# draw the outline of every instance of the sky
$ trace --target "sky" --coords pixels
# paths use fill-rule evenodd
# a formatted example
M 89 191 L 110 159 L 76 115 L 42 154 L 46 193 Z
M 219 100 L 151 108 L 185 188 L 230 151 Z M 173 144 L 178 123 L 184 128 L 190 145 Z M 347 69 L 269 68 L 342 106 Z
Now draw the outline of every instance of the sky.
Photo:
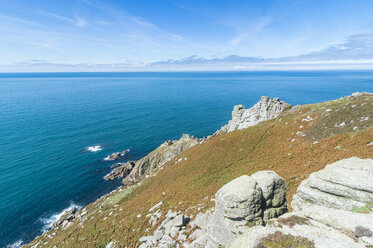
M 0 72 L 35 71 L 124 71 L 181 70 L 249 70 L 272 69 L 320 69 L 346 68 L 369 69 L 373 68 L 373 0 L 367 0 L 204 0 L 59 0 L 0 0 Z

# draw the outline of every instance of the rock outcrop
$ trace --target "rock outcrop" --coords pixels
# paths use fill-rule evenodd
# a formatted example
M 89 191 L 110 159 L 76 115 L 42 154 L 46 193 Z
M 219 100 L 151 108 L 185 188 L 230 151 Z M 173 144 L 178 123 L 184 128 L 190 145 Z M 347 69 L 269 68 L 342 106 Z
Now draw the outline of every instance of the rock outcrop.
M 184 235 L 185 229 L 184 231 L 186 225 L 189 220 L 189 218 L 182 214 L 180 214 L 171 210 L 166 214 L 165 218 L 152 235 L 146 236 L 141 237 L 139 241 L 141 242 L 140 248 L 159 247 L 173 247 L 177 244 L 174 239 L 178 238 L 179 240 L 183 239 L 184 240 L 186 239 L 186 235 Z M 153 213 L 146 216 L 149 220 L 153 227 L 156 221 L 152 220 L 155 216 L 158 220 L 162 214 L 161 210 L 157 209 L 164 203 L 162 201 L 151 208 L 149 211 L 150 213 L 156 209 L 158 210 Z
M 236 239 L 229 248 L 247 248 L 270 247 L 291 247 L 314 248 L 329 248 L 333 247 L 344 248 L 363 248 L 364 246 L 358 243 L 352 238 L 342 232 L 331 227 L 311 219 L 306 218 L 299 213 L 288 213 L 278 218 L 270 221 L 267 226 L 255 226 Z
M 119 159 L 122 155 L 120 152 L 117 152 L 113 153 L 106 157 L 105 160 L 115 160 Z
M 155 169 L 161 167 L 169 161 L 176 157 L 181 153 L 198 144 L 203 140 L 194 137 L 187 134 L 183 134 L 183 136 L 178 140 L 173 141 L 169 140 L 165 142 L 159 147 L 155 150 L 150 153 L 146 156 L 135 163 L 135 165 L 131 171 L 128 176 L 123 179 L 123 183 L 126 184 L 134 183 L 135 182 Z
M 127 176 L 132 170 L 135 165 L 135 162 L 133 161 L 128 161 L 130 162 L 123 163 L 119 163 L 115 164 L 111 167 L 115 168 L 108 174 L 104 177 L 107 180 L 111 180 L 117 178 L 123 178 Z
M 285 181 L 274 172 L 270 171 L 262 171 L 249 176 L 245 175 L 235 179 L 222 187 L 216 194 L 216 199 L 215 210 L 212 216 L 209 217 L 208 226 L 200 229 L 207 231 L 204 235 L 200 235 L 191 245 L 193 247 L 217 247 L 222 246 L 227 247 L 241 234 L 249 230 L 253 226 L 265 224 L 269 219 L 277 217 L 287 212 L 286 193 Z M 205 218 L 200 216 L 201 219 Z
M 234 241 L 232 247 L 237 248 L 245 247 L 249 248 L 266 247 L 271 244 L 275 244 L 280 245 L 281 243 L 289 245 L 313 248 L 346 247 L 352 248 L 373 247 L 373 159 L 361 159 L 353 157 L 348 159 L 341 160 L 332 164 L 328 165 L 322 170 L 311 174 L 308 179 L 302 182 L 293 198 L 292 207 L 294 212 L 283 215 L 279 218 L 270 220 L 265 227 L 253 227 Z
M 55 230 L 62 229 L 62 230 L 67 228 L 71 226 L 73 222 L 77 220 L 82 221 L 84 221 L 88 212 L 87 208 L 79 209 L 77 207 L 73 207 L 67 211 L 55 222 L 53 224 L 51 228 Z
M 285 110 L 291 108 L 291 105 L 283 101 L 280 101 L 279 98 L 270 98 L 266 96 L 262 96 L 261 100 L 257 102 L 254 106 L 246 110 L 243 105 L 238 105 L 234 106 L 232 113 L 232 119 L 224 126 L 215 133 L 217 134 L 221 134 L 229 132 L 246 128 L 250 126 L 253 126 L 261 122 L 272 119 L 277 117 Z
M 363 159 L 352 157 L 352 158 L 341 160 L 326 166 L 325 169 L 311 174 L 308 179 L 302 182 L 293 198 L 292 207 L 295 211 L 300 212 L 306 217 L 332 227 L 338 230 L 343 230 L 353 234 L 364 228 L 366 233 L 373 232 L 373 159 Z M 363 245 L 373 245 L 373 237 L 355 235 Z
M 355 208 L 359 208 L 363 207 L 368 203 L 373 203 L 373 159 L 360 159 L 352 156 L 352 158 L 341 160 L 332 164 L 328 165 L 322 170 L 311 174 L 308 179 L 302 182 L 297 191 L 292 203 L 293 210 L 301 210 L 309 206 L 322 206 L 328 208 L 345 210 L 350 211 Z

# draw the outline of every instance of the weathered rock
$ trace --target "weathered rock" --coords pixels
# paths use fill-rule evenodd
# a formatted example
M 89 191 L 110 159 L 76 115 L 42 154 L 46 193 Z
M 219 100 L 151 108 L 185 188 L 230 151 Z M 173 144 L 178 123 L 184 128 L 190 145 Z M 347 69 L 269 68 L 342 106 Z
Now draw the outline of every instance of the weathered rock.
M 283 179 L 273 172 L 266 171 L 266 172 L 257 173 L 250 177 L 245 175 L 235 179 L 222 187 L 216 194 L 216 199 L 215 210 L 208 227 L 208 234 L 210 239 L 208 243 L 211 247 L 215 247 L 214 243 L 225 246 L 227 246 L 233 242 L 239 234 L 243 233 L 255 225 L 261 225 L 270 219 L 286 212 L 287 210 L 285 197 L 286 191 L 286 187 Z M 259 184 L 257 180 L 263 180 Z M 260 186 L 265 187 L 264 191 Z
M 209 239 L 208 235 L 204 234 L 206 235 L 202 235 L 192 242 L 190 245 L 191 248 L 206 248 L 207 246 L 207 242 L 208 244 Z
M 66 228 L 67 224 L 72 220 L 75 218 L 75 214 L 78 210 L 78 208 L 74 207 L 73 207 L 60 217 L 57 221 L 53 223 L 52 228 L 55 228 L 61 226 L 63 229 Z
M 158 203 L 149 209 L 149 212 L 151 212 L 160 207 L 163 203 L 163 201 L 162 201 Z
M 175 226 L 172 226 L 170 232 L 170 236 L 173 238 L 175 238 L 178 234 L 180 230 L 180 228 Z
M 262 190 L 265 205 L 263 211 L 263 221 L 266 222 L 270 219 L 274 218 L 283 214 L 287 212 L 286 191 L 286 185 L 284 180 L 273 171 L 259 171 L 250 176 L 255 179 Z
M 145 243 L 149 240 L 150 236 L 142 236 L 144 237 L 140 237 L 139 242 L 141 243 Z
M 360 159 L 352 156 L 352 158 L 341 160 L 326 166 L 325 169 L 311 174 L 308 179 L 302 182 L 293 198 L 292 206 L 294 210 L 301 213 L 306 217 L 324 224 L 337 230 L 342 230 L 354 234 L 359 238 L 359 242 L 365 245 L 373 245 L 373 240 L 365 236 L 359 236 L 365 233 L 369 234 L 369 231 L 373 230 L 373 214 L 367 206 L 373 202 L 373 159 Z
M 154 235 L 154 237 L 157 241 L 161 239 L 162 238 L 164 234 L 164 230 L 156 230 L 154 233 L 153 237 Z
M 107 160 L 116 160 L 120 158 L 122 154 L 119 152 L 115 152 L 117 153 L 110 154 L 107 158 Z
M 301 246 L 304 247 L 328 248 L 332 247 L 348 248 L 361 248 L 366 247 L 356 242 L 352 238 L 333 228 L 313 220 L 309 220 L 300 215 L 300 216 L 295 213 L 288 213 L 277 219 L 270 224 L 264 227 L 260 226 L 253 227 L 235 240 L 230 247 L 233 248 L 254 248 L 261 247 L 262 241 L 269 237 L 272 242 L 276 242 L 281 247 L 297 247 L 295 242 L 291 243 L 291 238 L 298 239 L 298 240 L 302 239 L 304 243 L 308 243 L 308 246 Z M 282 245 L 281 242 L 285 242 Z
M 277 98 L 271 98 L 264 96 L 262 96 L 261 100 L 249 109 L 245 109 L 243 105 L 238 105 L 234 106 L 232 113 L 232 119 L 224 126 L 218 131 L 215 133 L 220 134 L 225 133 L 246 128 L 250 126 L 253 126 L 261 122 L 272 119 L 277 117 L 285 110 L 291 108 L 291 105 L 283 101 L 281 101 Z
M 373 234 L 373 232 L 369 229 L 365 227 L 361 226 L 357 226 L 354 233 L 356 237 L 371 237 Z
M 204 235 L 205 235 L 205 231 L 204 231 L 201 229 L 196 229 L 190 236 L 189 234 L 189 238 L 193 240 L 195 240 Z
M 105 248 L 115 248 L 115 243 L 116 242 L 112 241 L 108 243 Z
M 134 167 L 128 176 L 123 179 L 123 183 L 126 184 L 134 183 L 141 178 L 155 169 L 161 167 L 166 163 L 174 158 L 181 153 L 198 144 L 203 140 L 185 134 L 179 140 L 175 141 L 167 141 L 155 150 L 153 151 L 143 158 L 136 162 Z
M 302 182 L 298 189 L 296 194 L 293 199 L 292 206 L 296 210 L 300 210 L 311 205 L 323 206 L 329 208 L 339 209 L 351 211 L 354 208 L 359 208 L 363 207 L 368 203 L 373 203 L 373 159 L 360 159 L 352 156 L 352 158 L 341 160 L 332 164 L 328 165 L 322 170 L 311 174 L 308 179 Z
M 194 220 L 190 222 L 191 229 L 197 227 L 203 230 L 206 230 L 210 219 L 212 215 L 210 211 L 205 212 L 207 213 L 200 213 L 196 216 Z
M 130 162 L 122 163 L 118 163 L 113 165 L 115 168 L 108 174 L 105 177 L 106 180 L 110 180 L 118 178 L 123 178 L 127 176 L 132 170 L 135 165 L 135 162 L 133 161 L 128 161 Z
M 182 213 L 181 215 L 177 215 L 174 219 L 173 222 L 173 226 L 178 227 L 184 226 L 185 224 L 185 217 Z

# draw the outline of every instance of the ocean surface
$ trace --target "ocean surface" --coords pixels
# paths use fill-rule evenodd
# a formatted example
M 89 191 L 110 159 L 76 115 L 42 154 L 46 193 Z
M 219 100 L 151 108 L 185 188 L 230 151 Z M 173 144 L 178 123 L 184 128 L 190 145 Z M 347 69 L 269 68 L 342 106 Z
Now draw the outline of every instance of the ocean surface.
M 139 159 L 168 139 L 179 139 L 184 132 L 199 137 L 212 134 L 230 119 L 233 106 L 240 103 L 249 108 L 258 101 L 262 95 L 277 97 L 293 105 L 312 103 L 334 99 L 359 91 L 373 91 L 373 71 L 297 71 L 295 72 L 241 72 L 187 73 L 50 73 L 0 74 L 0 247 L 16 247 L 31 240 L 49 227 L 64 210 L 72 206 L 84 206 L 120 185 L 120 181 L 106 181 L 102 178 L 108 173 L 113 162 L 102 160 L 111 153 L 131 149 L 122 161 Z M 89 152 L 88 147 L 99 145 L 101 150 Z

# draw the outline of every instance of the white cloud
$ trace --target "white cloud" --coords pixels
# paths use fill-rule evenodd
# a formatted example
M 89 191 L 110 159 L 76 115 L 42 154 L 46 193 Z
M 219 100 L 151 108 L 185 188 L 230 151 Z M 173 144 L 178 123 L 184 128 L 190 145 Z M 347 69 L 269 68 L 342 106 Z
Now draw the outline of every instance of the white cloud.
M 54 13 L 43 11 L 45 10 L 40 10 L 39 13 L 45 16 L 53 18 L 59 20 L 67 22 L 75 26 L 82 28 L 86 27 L 88 25 L 88 21 L 81 17 L 75 14 L 75 15 L 73 18 L 66 16 L 59 15 Z

